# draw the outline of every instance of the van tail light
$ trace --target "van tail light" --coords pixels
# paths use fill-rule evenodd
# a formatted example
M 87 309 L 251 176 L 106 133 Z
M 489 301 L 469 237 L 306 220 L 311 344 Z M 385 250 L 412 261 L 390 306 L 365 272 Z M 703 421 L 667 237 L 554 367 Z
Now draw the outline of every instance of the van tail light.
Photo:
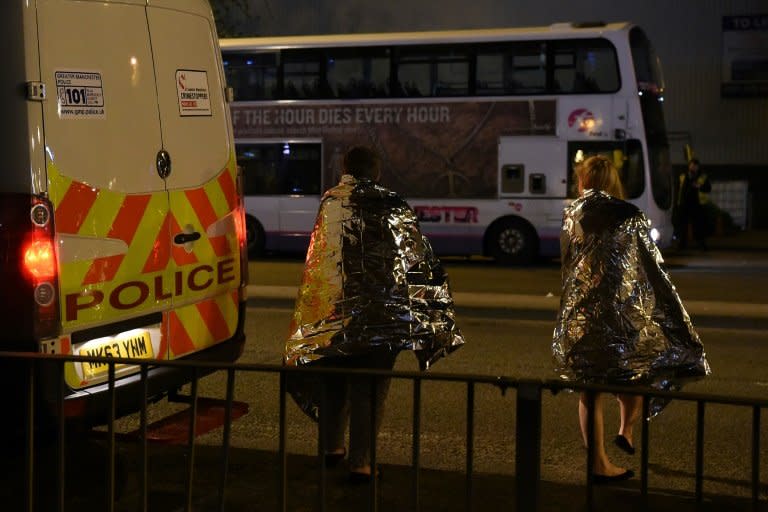
M 30 212 L 30 231 L 27 237 L 27 242 L 23 248 L 23 267 L 27 275 L 33 290 L 33 299 L 36 316 L 36 324 L 35 335 L 37 339 L 55 336 L 59 334 L 59 323 L 58 278 L 53 211 L 52 205 L 48 200 L 38 197 L 33 197 Z
M 0 276 L 4 285 L 0 293 L 0 321 L 4 327 L 0 337 L 4 347 L 11 347 L 21 350 L 36 350 L 37 340 L 59 336 L 60 320 L 58 293 L 58 272 L 52 204 L 43 197 L 21 194 L 2 194 L 0 212 Z
M 52 240 L 43 240 L 35 239 L 27 243 L 23 251 L 24 259 L 23 268 L 33 280 L 49 280 L 55 277 L 55 262 L 54 245 Z
M 237 199 L 235 215 L 235 226 L 239 244 L 241 268 L 241 287 L 244 288 L 248 286 L 248 265 L 249 261 L 248 257 L 247 240 L 245 217 L 245 207 L 243 199 L 244 190 L 243 177 L 243 168 L 237 165 Z M 246 300 L 244 295 L 241 300 Z

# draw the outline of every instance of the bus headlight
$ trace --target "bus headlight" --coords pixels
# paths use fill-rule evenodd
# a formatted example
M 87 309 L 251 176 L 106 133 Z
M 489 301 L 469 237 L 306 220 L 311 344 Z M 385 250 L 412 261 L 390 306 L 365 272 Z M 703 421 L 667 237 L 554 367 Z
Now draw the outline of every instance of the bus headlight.
M 661 235 L 660 234 L 659 230 L 655 228 L 651 228 L 650 235 L 655 244 L 659 241 Z

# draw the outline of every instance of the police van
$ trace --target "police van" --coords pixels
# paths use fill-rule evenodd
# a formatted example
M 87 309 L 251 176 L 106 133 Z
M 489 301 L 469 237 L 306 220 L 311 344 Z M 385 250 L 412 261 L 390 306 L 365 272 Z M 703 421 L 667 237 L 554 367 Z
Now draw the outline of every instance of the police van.
M 129 358 L 145 361 L 182 359 L 232 362 L 241 355 L 245 341 L 243 325 L 247 271 L 240 178 L 235 158 L 227 95 L 213 15 L 207 0 L 10 0 L 3 3 L 0 20 L 4 67 L 0 76 L 0 111 L 5 128 L 0 146 L 3 157 L 0 189 L 0 351 Z M 36 385 L 46 404 L 55 404 L 63 390 L 65 416 L 86 419 L 103 417 L 108 405 L 108 364 L 75 361 L 65 364 L 63 374 L 53 365 L 40 365 Z M 143 394 L 137 365 L 116 365 L 117 415 L 133 412 L 140 406 Z M 190 381 L 190 373 L 175 368 L 150 366 L 148 382 L 150 398 L 160 397 Z M 0 378 L 5 399 L 23 401 L 28 380 L 22 365 L 0 358 Z

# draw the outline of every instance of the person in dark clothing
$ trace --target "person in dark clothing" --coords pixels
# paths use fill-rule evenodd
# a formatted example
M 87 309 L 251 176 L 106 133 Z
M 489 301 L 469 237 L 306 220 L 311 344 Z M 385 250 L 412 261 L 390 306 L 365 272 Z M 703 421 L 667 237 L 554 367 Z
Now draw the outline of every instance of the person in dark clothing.
M 680 175 L 677 205 L 677 228 L 678 248 L 686 249 L 688 245 L 689 230 L 701 250 L 707 250 L 706 239 L 708 233 L 705 206 L 709 201 L 709 194 L 711 190 L 711 184 L 707 175 L 701 171 L 699 159 L 693 158 L 689 162 L 687 172 Z

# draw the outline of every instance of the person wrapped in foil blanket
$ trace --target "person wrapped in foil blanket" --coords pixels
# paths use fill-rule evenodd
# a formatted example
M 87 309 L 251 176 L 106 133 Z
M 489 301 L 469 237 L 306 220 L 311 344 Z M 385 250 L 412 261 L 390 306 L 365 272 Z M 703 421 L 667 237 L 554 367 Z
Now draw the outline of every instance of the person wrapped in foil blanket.
M 359 179 L 344 173 L 339 184 L 324 193 L 313 231 L 284 356 L 284 364 L 296 366 L 314 364 L 324 359 L 335 359 L 384 350 L 394 355 L 403 350 L 413 351 L 422 370 L 429 369 L 437 360 L 464 344 L 464 338 L 455 322 L 453 301 L 447 276 L 426 238 L 421 234 L 415 213 L 397 194 L 368 179 Z M 297 404 L 312 418 L 318 419 L 318 380 L 297 378 L 289 389 Z
M 557 371 L 563 379 L 614 384 L 641 384 L 663 389 L 678 389 L 684 379 L 701 377 L 711 373 L 702 344 L 674 286 L 663 266 L 662 256 L 650 236 L 650 221 L 636 206 L 601 191 L 587 190 L 564 211 L 561 235 L 562 295 L 552 345 Z M 665 401 L 654 400 L 655 406 L 652 415 L 660 411 Z

